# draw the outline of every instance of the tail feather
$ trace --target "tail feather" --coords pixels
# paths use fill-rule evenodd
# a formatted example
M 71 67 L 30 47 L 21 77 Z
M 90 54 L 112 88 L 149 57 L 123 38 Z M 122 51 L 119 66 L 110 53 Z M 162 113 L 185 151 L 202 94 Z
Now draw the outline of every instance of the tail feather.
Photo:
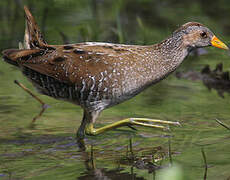
M 19 49 L 9 49 L 5 50 L 2 52 L 3 56 L 3 59 L 7 62 L 13 65 L 18 66 L 28 60 L 38 55 L 41 55 L 40 51 L 41 52 L 50 47 L 48 45 L 45 41 L 42 36 L 38 26 L 37 25 L 34 18 L 27 7 L 26 6 L 24 7 L 26 18 L 26 26 L 25 31 L 24 44 L 20 43 L 19 44 Z
M 17 50 L 15 49 L 7 49 L 9 50 L 5 50 L 2 52 L 4 61 L 6 61 L 6 62 L 15 66 L 19 66 L 18 62 L 14 60 L 11 59 L 10 56 L 11 53 L 15 53 L 13 52 Z
M 19 43 L 19 49 L 9 49 L 5 50 L 2 52 L 3 56 L 3 59 L 7 62 L 13 65 L 18 66 L 23 65 L 23 63 L 28 63 L 28 61 L 35 57 L 43 55 L 45 50 L 53 50 L 54 48 L 48 45 L 43 38 L 39 29 L 39 28 L 36 23 L 34 18 L 27 7 L 26 6 L 24 7 L 26 18 L 26 26 L 25 31 L 24 44 L 20 42 Z
M 19 66 L 19 64 L 23 64 L 24 63 L 30 59 L 38 54 L 39 54 L 44 50 L 36 49 L 7 49 L 2 52 L 3 56 L 3 58 L 7 63 L 17 66 Z
M 46 46 L 47 46 L 47 44 L 43 38 L 39 28 L 34 18 L 30 12 L 27 6 L 24 6 L 25 13 L 26 19 L 26 24 L 24 40 L 24 48 L 27 49 L 33 49 L 42 48 Z

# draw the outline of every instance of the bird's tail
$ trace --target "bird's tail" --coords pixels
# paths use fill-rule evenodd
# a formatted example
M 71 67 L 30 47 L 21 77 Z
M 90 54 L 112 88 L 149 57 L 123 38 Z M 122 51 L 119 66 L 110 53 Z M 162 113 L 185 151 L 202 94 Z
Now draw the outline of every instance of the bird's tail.
M 2 52 L 4 61 L 5 61 L 10 64 L 17 66 L 19 66 L 19 64 L 25 63 L 31 59 L 32 58 L 36 56 L 39 56 L 45 51 L 41 49 L 7 49 Z
M 3 56 L 3 59 L 10 64 L 17 66 L 19 66 L 18 62 L 19 63 L 24 60 L 29 59 L 35 55 L 33 54 L 38 54 L 45 49 L 49 48 L 48 45 L 43 38 L 39 29 L 36 23 L 34 18 L 27 7 L 26 6 L 24 7 L 26 19 L 26 26 L 25 30 L 24 43 L 19 42 L 19 49 L 9 49 L 5 50 L 2 52 Z
M 43 48 L 48 45 L 47 44 L 43 38 L 39 28 L 34 18 L 30 12 L 27 6 L 24 6 L 26 20 L 26 24 L 24 40 L 24 48 L 27 49 L 32 49 Z

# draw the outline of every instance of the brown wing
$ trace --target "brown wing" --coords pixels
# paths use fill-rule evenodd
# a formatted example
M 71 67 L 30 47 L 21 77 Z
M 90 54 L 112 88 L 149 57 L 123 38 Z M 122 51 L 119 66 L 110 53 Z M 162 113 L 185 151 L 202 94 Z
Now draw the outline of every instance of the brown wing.
M 123 45 L 117 45 L 115 46 L 111 44 L 97 44 L 84 43 L 80 44 L 60 46 L 53 46 L 53 50 L 41 50 L 40 55 L 37 54 L 29 56 L 28 58 L 23 57 L 17 61 L 22 65 L 32 69 L 43 74 L 53 77 L 63 82 L 72 84 L 78 82 L 82 79 L 86 79 L 92 77 L 99 80 L 101 76 L 104 76 L 100 73 L 110 73 L 116 68 L 119 63 L 124 62 L 136 53 L 137 53 L 137 46 L 131 46 L 128 48 Z

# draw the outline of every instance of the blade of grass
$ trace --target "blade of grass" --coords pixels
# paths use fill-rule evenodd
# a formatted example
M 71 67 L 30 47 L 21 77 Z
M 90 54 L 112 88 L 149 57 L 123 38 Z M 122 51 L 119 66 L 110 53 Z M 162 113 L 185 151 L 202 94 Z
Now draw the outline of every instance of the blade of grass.
M 204 160 L 205 166 L 204 179 L 205 180 L 207 179 L 207 169 L 208 169 L 206 157 L 205 153 L 203 148 L 201 148 L 202 155 Z
M 171 140 L 169 136 L 168 138 L 168 153 L 171 167 L 173 162 L 172 160 L 171 147 Z
M 230 130 L 230 127 L 222 122 L 216 118 L 217 119 L 215 119 L 217 123 L 229 130 Z

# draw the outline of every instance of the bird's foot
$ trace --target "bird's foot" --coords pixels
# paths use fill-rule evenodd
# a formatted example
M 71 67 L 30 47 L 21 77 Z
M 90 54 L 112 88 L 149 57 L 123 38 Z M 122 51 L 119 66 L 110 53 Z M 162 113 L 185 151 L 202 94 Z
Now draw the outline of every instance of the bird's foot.
M 130 121 L 130 125 L 144 126 L 145 127 L 157 128 L 165 130 L 169 130 L 169 127 L 167 126 L 159 125 L 155 123 L 170 125 L 176 125 L 180 126 L 181 124 L 178 122 L 168 121 L 156 119 L 140 118 L 127 118 L 129 119 L 126 119 Z
M 180 125 L 180 123 L 178 122 L 167 121 L 155 119 L 139 118 L 126 118 L 128 119 L 121 120 L 112 124 L 96 129 L 93 127 L 93 123 L 90 123 L 85 126 L 85 132 L 87 135 L 91 135 L 94 136 L 102 133 L 109 130 L 119 128 L 117 127 L 126 126 L 132 127 L 134 125 L 148 127 L 161 129 L 165 130 L 169 130 L 169 126 L 157 125 L 160 124 L 175 125 Z M 157 124 L 155 123 L 159 123 Z

